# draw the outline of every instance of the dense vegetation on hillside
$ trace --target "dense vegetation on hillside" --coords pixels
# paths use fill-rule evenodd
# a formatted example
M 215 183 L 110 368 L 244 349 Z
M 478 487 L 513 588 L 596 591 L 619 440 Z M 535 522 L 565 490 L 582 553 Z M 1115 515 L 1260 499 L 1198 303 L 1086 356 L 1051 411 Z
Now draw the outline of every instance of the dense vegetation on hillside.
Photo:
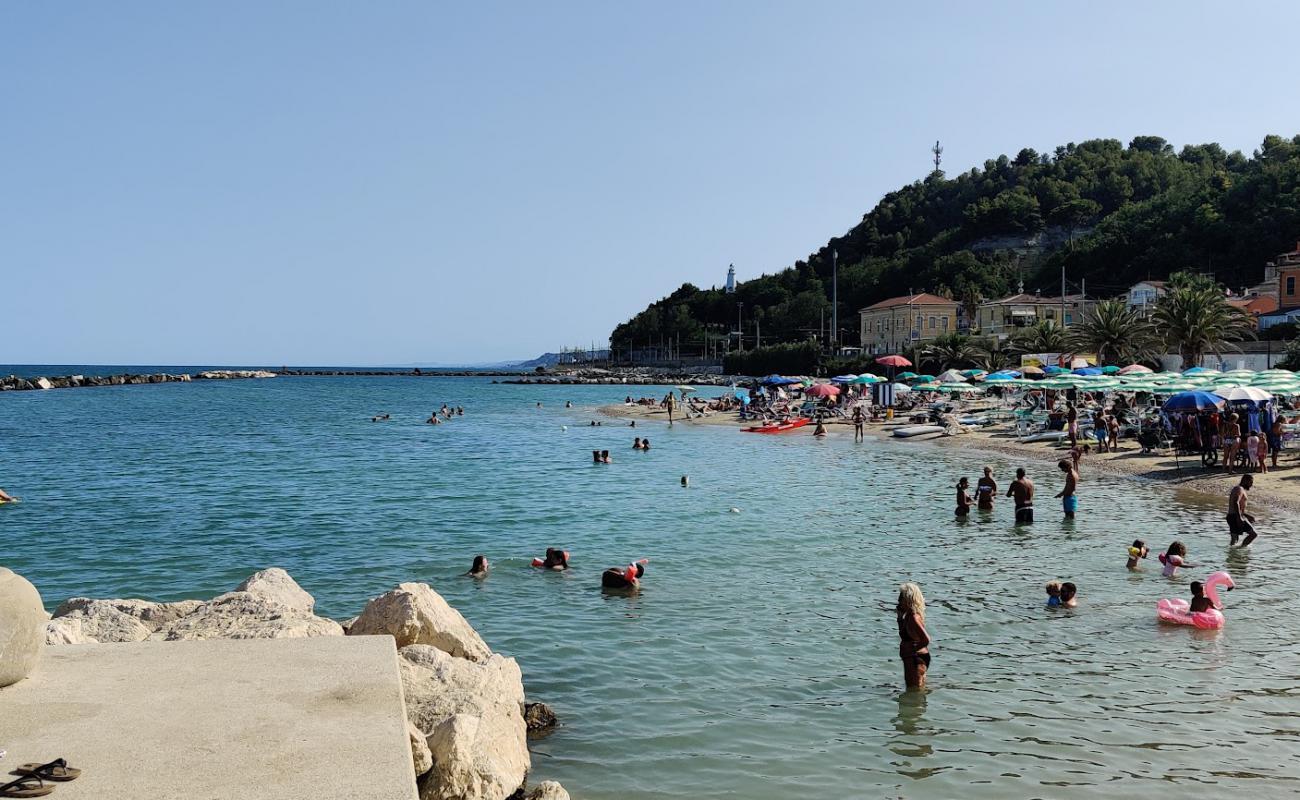
M 831 250 L 838 251 L 841 342 L 857 344 L 857 309 L 886 298 L 921 290 L 952 296 L 968 304 L 1014 292 L 1022 280 L 1028 291 L 1059 292 L 1062 265 L 1073 290 L 1084 280 L 1090 296 L 1117 294 L 1141 278 L 1162 279 L 1177 271 L 1211 272 L 1224 285 L 1237 289 L 1261 281 L 1263 263 L 1300 240 L 1300 138 L 1267 137 L 1251 157 L 1210 144 L 1184 147 L 1179 153 L 1160 137 L 1143 136 L 1124 146 L 1118 140 L 1095 140 L 1058 147 L 1051 155 L 1024 149 L 1011 159 L 1004 155 L 949 180 L 940 172 L 885 196 L 855 227 L 788 269 L 739 284 L 736 295 L 686 284 L 619 326 L 610 335 L 616 352 L 679 341 L 683 356 L 711 352 L 737 324 L 737 302 L 744 302 L 746 344 L 752 344 L 757 321 L 765 344 L 805 340 L 817 334 L 830 315 Z M 1023 246 L 1036 237 L 1038 246 Z

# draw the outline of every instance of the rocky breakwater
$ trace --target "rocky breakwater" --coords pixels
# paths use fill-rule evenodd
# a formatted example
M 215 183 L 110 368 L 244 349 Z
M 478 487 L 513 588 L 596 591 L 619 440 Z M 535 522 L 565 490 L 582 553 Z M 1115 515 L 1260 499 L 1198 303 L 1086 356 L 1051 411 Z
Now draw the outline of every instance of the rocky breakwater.
M 54 389 L 174 383 L 186 383 L 194 380 L 255 379 L 276 377 L 274 372 L 255 370 L 216 370 L 200 372 L 194 375 L 161 373 L 138 374 L 45 376 L 26 378 L 14 375 L 0 377 L 0 391 L 48 390 Z
M 404 583 L 369 602 L 358 616 L 342 624 L 314 614 L 315 600 L 282 569 L 272 568 L 255 573 L 230 592 L 207 601 L 195 600 L 161 603 L 132 599 L 71 598 L 60 605 L 46 624 L 47 645 L 189 639 L 385 635 L 393 637 L 397 648 L 414 767 L 422 800 L 502 800 L 527 797 L 531 800 L 566 800 L 569 796 L 558 783 L 544 782 L 525 795 L 530 762 L 521 671 L 514 659 L 495 654 L 461 614 L 425 583 Z

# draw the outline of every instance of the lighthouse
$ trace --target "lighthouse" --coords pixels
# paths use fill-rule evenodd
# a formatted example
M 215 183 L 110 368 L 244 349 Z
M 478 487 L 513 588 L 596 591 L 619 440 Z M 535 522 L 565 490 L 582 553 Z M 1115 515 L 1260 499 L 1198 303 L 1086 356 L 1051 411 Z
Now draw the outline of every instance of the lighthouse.
M 725 286 L 725 294 L 734 294 L 736 290 L 735 283 L 735 274 L 734 265 L 730 265 L 727 274 Z

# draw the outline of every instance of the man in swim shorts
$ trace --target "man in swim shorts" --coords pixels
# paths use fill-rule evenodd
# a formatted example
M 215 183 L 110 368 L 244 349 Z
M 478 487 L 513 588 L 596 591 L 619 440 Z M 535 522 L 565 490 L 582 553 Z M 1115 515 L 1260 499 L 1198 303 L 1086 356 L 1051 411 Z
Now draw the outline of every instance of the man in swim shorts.
M 1233 488 L 1230 493 L 1226 518 L 1230 535 L 1230 546 L 1236 546 L 1241 535 L 1246 533 L 1246 537 L 1241 543 L 1240 547 L 1248 547 L 1258 534 L 1253 527 L 1254 517 L 1247 512 L 1248 491 L 1253 485 L 1253 476 L 1248 473 L 1241 476 L 1239 485 Z
M 1006 496 L 1014 497 L 1015 507 L 1015 520 L 1017 524 L 1032 524 L 1034 520 L 1033 509 L 1033 500 L 1035 489 L 1033 482 L 1027 478 L 1024 468 L 1018 468 L 1016 472 L 1016 478 L 1009 486 Z
M 976 490 L 977 505 L 980 510 L 992 510 L 995 493 L 997 492 L 997 485 L 995 481 L 992 477 L 992 471 L 991 467 L 985 466 L 983 469 L 983 476 L 978 480 Z
M 1055 496 L 1062 499 L 1065 519 L 1073 519 L 1077 508 L 1077 492 L 1078 473 L 1077 469 L 1072 461 L 1068 459 L 1063 459 L 1058 462 L 1058 467 L 1067 474 L 1064 489 Z

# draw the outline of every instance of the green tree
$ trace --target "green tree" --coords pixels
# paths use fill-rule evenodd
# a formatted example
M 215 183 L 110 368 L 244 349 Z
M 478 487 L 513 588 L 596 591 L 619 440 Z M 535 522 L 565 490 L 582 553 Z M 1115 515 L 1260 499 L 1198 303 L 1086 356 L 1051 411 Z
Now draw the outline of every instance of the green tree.
M 968 334 L 955 333 L 941 334 L 922 349 L 922 362 L 935 365 L 937 372 L 957 367 L 970 367 L 979 353 Z
M 1197 285 L 1177 285 L 1168 289 L 1166 295 L 1160 299 L 1153 315 L 1154 326 L 1168 348 L 1177 350 L 1181 356 L 1183 369 L 1196 366 L 1207 352 L 1212 352 L 1221 357 L 1223 351 L 1234 343 L 1252 336 L 1249 318 L 1246 313 L 1228 303 L 1222 291 L 1212 286 L 1208 288 Z
M 1066 338 L 1068 346 L 1077 352 L 1096 353 L 1099 363 L 1132 363 L 1152 360 L 1157 354 L 1161 342 L 1151 325 L 1135 310 L 1129 307 L 1125 300 L 1117 299 L 1099 302 L 1080 322 L 1070 329 Z
M 1017 353 L 1057 353 L 1064 352 L 1067 347 L 1065 333 L 1055 320 L 1044 319 L 1013 334 L 1008 342 L 1010 351 Z

